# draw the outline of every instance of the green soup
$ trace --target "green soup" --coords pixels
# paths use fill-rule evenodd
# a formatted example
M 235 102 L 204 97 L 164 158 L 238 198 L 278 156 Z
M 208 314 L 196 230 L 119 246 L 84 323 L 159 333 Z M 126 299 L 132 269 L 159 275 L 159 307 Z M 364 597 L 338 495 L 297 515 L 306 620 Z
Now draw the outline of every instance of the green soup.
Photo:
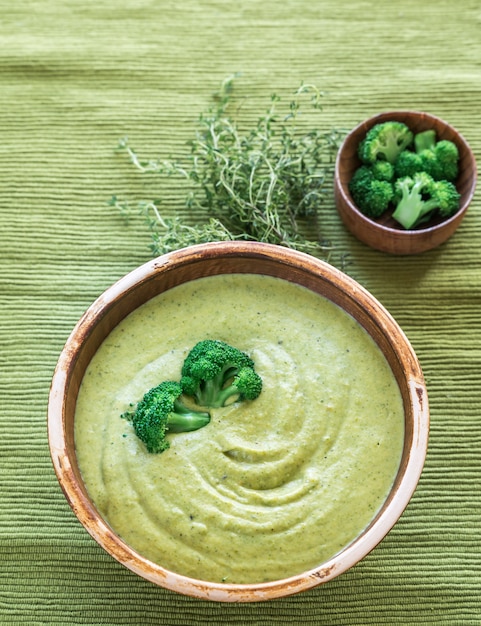
M 338 306 L 307 289 L 276 278 L 241 274 L 210 277 L 189 282 L 158 295 L 132 313 L 113 330 L 91 361 L 81 385 L 75 419 L 75 439 L 80 468 L 88 490 L 101 514 L 128 544 L 144 556 L 177 573 L 204 580 L 233 583 L 257 583 L 292 576 L 323 563 L 355 539 L 372 520 L 388 494 L 400 462 L 404 433 L 403 408 L 399 388 L 382 353 L 364 329 Z M 149 389 L 164 380 L 178 380 L 184 358 L 197 341 L 208 338 L 220 339 L 250 354 L 264 383 L 260 397 L 252 402 L 240 402 L 214 411 L 209 425 L 195 432 L 170 435 L 171 448 L 159 455 L 149 455 L 122 414 Z

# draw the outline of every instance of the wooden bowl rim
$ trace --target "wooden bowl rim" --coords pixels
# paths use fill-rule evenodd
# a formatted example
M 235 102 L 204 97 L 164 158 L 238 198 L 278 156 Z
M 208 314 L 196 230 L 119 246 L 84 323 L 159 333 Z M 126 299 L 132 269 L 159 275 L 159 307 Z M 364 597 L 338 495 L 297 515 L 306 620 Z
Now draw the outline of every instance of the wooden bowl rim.
M 169 253 L 148 262 L 132 271 L 106 290 L 87 310 L 75 326 L 60 355 L 52 380 L 48 405 L 48 436 L 51 458 L 57 478 L 67 500 L 79 520 L 92 537 L 113 557 L 136 574 L 162 587 L 193 597 L 220 602 L 256 602 L 291 595 L 329 581 L 354 565 L 368 554 L 384 537 L 398 520 L 414 493 L 424 465 L 427 449 L 429 429 L 429 412 L 427 392 L 420 365 L 406 336 L 386 309 L 366 290 L 352 279 L 327 263 L 309 255 L 273 245 L 255 242 L 218 242 L 195 246 Z M 409 391 L 411 439 L 398 475 L 397 488 L 393 489 L 381 511 L 367 529 L 335 557 L 313 569 L 295 576 L 267 583 L 235 585 L 209 582 L 193 579 L 170 571 L 146 559 L 121 540 L 101 517 L 90 500 L 81 479 L 76 460 L 74 447 L 67 444 L 67 395 L 82 346 L 98 323 L 131 291 L 164 273 L 211 260 L 222 261 L 244 258 L 283 265 L 301 273 L 305 272 L 335 289 L 341 290 L 367 316 L 372 317 L 389 342 L 403 366 Z

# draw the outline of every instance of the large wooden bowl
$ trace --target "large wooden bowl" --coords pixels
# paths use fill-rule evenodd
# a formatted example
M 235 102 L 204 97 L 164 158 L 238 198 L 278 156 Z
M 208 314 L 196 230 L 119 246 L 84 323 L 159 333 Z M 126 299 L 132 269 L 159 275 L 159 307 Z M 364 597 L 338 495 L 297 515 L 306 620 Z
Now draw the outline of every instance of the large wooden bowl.
M 427 113 L 412 111 L 393 111 L 378 114 L 363 122 L 353 129 L 346 137 L 338 153 L 335 168 L 335 196 L 337 209 L 347 229 L 361 241 L 371 247 L 384 252 L 401 255 L 422 253 L 438 246 L 451 237 L 461 223 L 470 204 L 476 187 L 477 173 L 475 158 L 467 142 L 457 130 L 439 118 Z M 349 190 L 349 183 L 355 171 L 361 164 L 357 153 L 359 144 L 369 129 L 376 124 L 391 120 L 396 120 L 404 123 L 415 133 L 429 129 L 436 130 L 438 140 L 445 139 L 452 141 L 457 145 L 460 154 L 459 173 L 456 186 L 461 195 L 459 211 L 450 218 L 445 220 L 434 218 L 416 230 L 406 230 L 391 217 L 392 211 L 377 219 L 368 218 L 359 210 L 353 200 Z
M 95 540 L 113 557 L 137 574 L 160 586 L 194 597 L 225 602 L 244 602 L 265 600 L 295 593 L 331 580 L 358 562 L 378 544 L 398 520 L 414 492 L 423 467 L 427 447 L 429 424 L 428 398 L 422 372 L 417 358 L 404 333 L 380 303 L 361 286 L 338 270 L 313 257 L 277 246 L 258 243 L 228 242 L 196 246 L 162 256 L 136 269 L 113 285 L 91 305 L 72 332 L 61 354 L 52 380 L 48 409 L 48 432 L 51 455 L 56 475 L 68 501 L 79 520 Z M 197 278 L 225 273 L 246 273 L 270 275 L 300 284 L 324 296 L 345 310 L 363 326 L 379 346 L 391 367 L 403 398 L 405 417 L 405 437 L 401 464 L 388 498 L 368 528 L 348 546 L 332 559 L 305 573 L 269 583 L 238 585 L 220 584 L 192 579 L 172 572 L 144 558 L 120 539 L 95 508 L 84 485 L 77 461 L 74 440 L 74 418 L 79 387 L 89 362 L 103 341 L 117 324 L 131 312 L 154 296 L 175 286 Z

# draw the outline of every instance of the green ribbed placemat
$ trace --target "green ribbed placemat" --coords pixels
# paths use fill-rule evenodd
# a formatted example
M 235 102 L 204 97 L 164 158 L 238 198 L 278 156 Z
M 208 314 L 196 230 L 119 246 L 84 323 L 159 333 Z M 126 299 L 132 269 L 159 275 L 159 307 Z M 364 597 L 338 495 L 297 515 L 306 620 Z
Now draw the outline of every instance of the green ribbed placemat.
M 185 215 L 179 189 L 139 177 L 114 150 L 119 138 L 128 134 L 133 145 L 145 156 L 183 155 L 198 116 L 221 81 L 233 72 L 243 72 L 237 87 L 245 101 L 240 113 L 245 123 L 257 117 L 274 91 L 286 98 L 303 82 L 312 82 L 328 92 L 319 120 L 323 125 L 348 128 L 378 111 L 397 108 L 422 109 L 444 118 L 460 130 L 481 159 L 481 10 L 479 2 L 463 0 L 377 2 L 328 0 L 209 0 L 83 0 L 0 1 L 0 317 L 1 400 L 0 421 L 0 624 L 231 625 L 312 624 L 326 626 L 416 624 L 444 625 L 481 624 L 481 315 L 480 208 L 479 193 L 458 232 L 444 247 L 418 257 L 393 258 L 366 248 L 343 230 L 330 197 L 320 211 L 325 236 L 335 244 L 334 264 L 349 253 L 348 272 L 386 305 L 410 337 L 427 376 L 432 415 L 432 433 L 427 463 L 418 490 L 399 523 L 377 549 L 355 568 L 331 583 L 287 599 L 252 605 L 221 605 L 185 598 L 142 581 L 105 554 L 81 527 L 60 491 L 51 467 L 46 434 L 46 406 L 51 375 L 64 342 L 81 313 L 107 286 L 149 257 L 149 239 L 140 218 L 127 226 L 106 203 L 113 193 L 139 198 L 163 195 L 165 213 Z

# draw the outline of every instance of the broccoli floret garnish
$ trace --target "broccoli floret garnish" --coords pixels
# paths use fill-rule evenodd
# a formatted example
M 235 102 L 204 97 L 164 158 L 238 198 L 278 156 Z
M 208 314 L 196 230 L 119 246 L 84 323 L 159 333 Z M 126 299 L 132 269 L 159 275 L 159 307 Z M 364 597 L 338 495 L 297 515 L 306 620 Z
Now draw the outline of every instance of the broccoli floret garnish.
M 394 195 L 393 186 L 389 180 L 376 178 L 376 172 L 378 176 L 383 174 L 392 177 L 392 165 L 387 162 L 379 162 L 379 166 L 382 163 L 390 167 L 385 168 L 362 166 L 357 169 L 352 178 L 349 184 L 349 189 L 356 205 L 362 213 L 371 218 L 378 218 L 387 210 Z
M 138 438 L 143 442 L 150 453 L 159 453 L 169 448 L 170 444 L 166 438 L 166 434 L 194 431 L 206 426 L 210 421 L 210 414 L 205 408 L 216 408 L 225 406 L 228 400 L 234 397 L 238 400 L 253 400 L 260 395 L 262 388 L 262 378 L 255 372 L 253 360 L 245 353 L 223 342 L 216 340 L 204 340 L 195 345 L 185 360 L 181 372 L 182 377 L 180 382 L 166 381 L 149 390 L 133 410 L 124 413 L 120 416 L 130 421 Z M 199 407 L 187 406 L 182 396 L 189 396 Z
M 143 442 L 150 453 L 159 453 L 169 448 L 170 444 L 166 437 L 167 433 L 177 433 L 197 430 L 207 425 L 211 419 L 209 413 L 197 411 L 187 407 L 181 399 L 182 388 L 179 382 L 165 381 L 148 391 L 143 397 L 133 412 L 125 412 L 122 417 L 132 422 L 134 430 L 138 438 Z
M 367 132 L 365 138 L 361 141 L 358 151 L 358 156 L 363 163 L 368 165 L 373 163 L 378 160 L 388 161 L 389 163 L 394 164 L 399 154 L 411 145 L 413 140 L 413 133 L 404 123 L 396 121 L 388 121 L 376 124 Z
M 229 399 L 235 397 L 239 400 L 252 400 L 258 397 L 262 389 L 262 378 L 255 372 L 253 360 L 245 353 L 221 341 L 208 339 L 202 341 L 195 345 L 185 360 L 182 370 L 181 386 L 185 394 L 193 396 L 199 406 L 212 407 L 223 407 Z
M 452 183 L 446 180 L 436 181 L 427 172 L 418 172 L 412 177 L 407 177 L 397 180 L 394 185 L 395 193 L 394 200 L 396 204 L 392 217 L 406 229 L 412 229 L 428 220 L 436 210 L 444 218 L 452 216 L 459 207 L 460 194 Z

